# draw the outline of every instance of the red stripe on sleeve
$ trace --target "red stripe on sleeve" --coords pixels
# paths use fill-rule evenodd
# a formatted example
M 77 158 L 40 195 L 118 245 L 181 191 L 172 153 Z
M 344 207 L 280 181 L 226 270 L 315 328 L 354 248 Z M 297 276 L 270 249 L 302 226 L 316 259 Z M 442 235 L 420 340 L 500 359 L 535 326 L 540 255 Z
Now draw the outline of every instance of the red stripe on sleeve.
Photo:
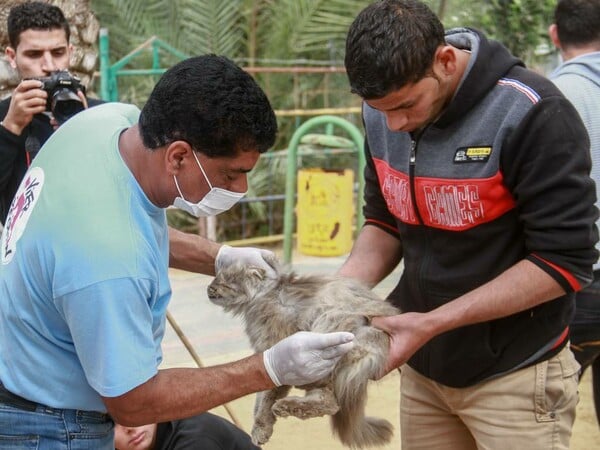
M 581 290 L 581 286 L 579 282 L 571 273 L 560 267 L 546 260 L 535 254 L 532 254 L 532 256 L 543 262 L 547 265 L 551 267 L 562 275 L 567 281 L 571 287 L 575 292 Z
M 400 234 L 397 228 L 388 224 L 384 222 L 372 219 L 366 219 L 365 223 L 367 224 L 372 223 L 370 224 L 378 225 L 392 231 L 396 234 Z

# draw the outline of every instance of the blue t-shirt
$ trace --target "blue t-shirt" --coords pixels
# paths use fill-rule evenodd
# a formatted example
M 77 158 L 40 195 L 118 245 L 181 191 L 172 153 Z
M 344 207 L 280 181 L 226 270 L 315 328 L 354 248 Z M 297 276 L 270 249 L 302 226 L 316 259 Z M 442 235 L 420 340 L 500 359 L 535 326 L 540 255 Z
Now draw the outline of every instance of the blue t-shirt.
M 86 110 L 65 123 L 45 144 L 26 175 L 11 206 L 1 239 L 0 256 L 0 379 L 8 390 L 32 401 L 58 408 L 106 411 L 100 395 L 110 397 L 122 395 L 156 375 L 162 357 L 160 345 L 164 333 L 166 309 L 171 293 L 168 277 L 168 233 L 165 211 L 151 203 L 122 159 L 117 145 L 120 133 L 137 122 L 139 111 L 135 106 L 111 103 Z

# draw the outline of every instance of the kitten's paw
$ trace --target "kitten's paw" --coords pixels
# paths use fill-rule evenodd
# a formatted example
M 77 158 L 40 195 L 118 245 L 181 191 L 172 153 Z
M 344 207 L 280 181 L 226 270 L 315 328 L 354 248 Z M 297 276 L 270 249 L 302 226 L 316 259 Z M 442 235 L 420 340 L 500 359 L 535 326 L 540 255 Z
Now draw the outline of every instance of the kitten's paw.
M 290 416 L 302 419 L 306 419 L 328 415 L 333 415 L 339 411 L 339 407 L 337 404 L 327 403 L 320 403 L 303 401 L 303 399 L 295 398 L 286 398 L 276 401 L 272 408 L 272 412 L 277 416 L 282 417 L 288 417 Z
M 273 431 L 273 427 L 263 427 L 254 425 L 251 432 L 252 441 L 254 445 L 260 446 L 268 442 L 271 436 Z

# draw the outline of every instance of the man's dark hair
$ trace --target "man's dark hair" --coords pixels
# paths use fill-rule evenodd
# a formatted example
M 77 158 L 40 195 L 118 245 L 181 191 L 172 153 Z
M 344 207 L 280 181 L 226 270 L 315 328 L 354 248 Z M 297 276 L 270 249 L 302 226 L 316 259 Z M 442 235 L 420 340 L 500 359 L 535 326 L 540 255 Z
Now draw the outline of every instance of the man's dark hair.
M 65 31 L 67 42 L 70 40 L 70 31 L 69 24 L 62 11 L 59 7 L 42 2 L 26 2 L 11 8 L 7 20 L 7 28 L 9 40 L 11 47 L 15 49 L 19 43 L 21 34 L 29 29 L 40 30 L 47 30 L 62 29 Z
M 350 26 L 346 43 L 345 65 L 352 92 L 366 99 L 374 99 L 383 97 L 393 90 L 398 89 L 407 84 L 416 82 L 423 78 L 431 69 L 436 49 L 444 43 L 444 28 L 437 16 L 425 4 L 415 0 L 383 0 L 373 3 L 362 10 Z
M 151 150 L 168 144 L 176 140 L 185 140 L 196 150 L 210 157 L 235 156 L 240 150 L 255 149 L 262 153 L 273 146 L 277 131 L 277 124 L 274 112 L 266 95 L 251 76 L 226 57 L 211 54 L 187 59 L 170 68 L 159 80 L 142 110 L 139 121 L 140 130 L 144 145 Z
M 554 23 L 556 24 L 558 37 L 562 46 L 577 46 L 595 43 L 600 44 L 600 0 L 559 0 L 554 13 Z

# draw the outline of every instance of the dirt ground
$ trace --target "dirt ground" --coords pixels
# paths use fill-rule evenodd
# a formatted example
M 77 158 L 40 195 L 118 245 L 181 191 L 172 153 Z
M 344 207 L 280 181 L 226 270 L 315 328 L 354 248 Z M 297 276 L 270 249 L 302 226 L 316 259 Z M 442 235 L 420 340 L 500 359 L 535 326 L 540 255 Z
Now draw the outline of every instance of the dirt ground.
M 317 418 L 304 421 L 294 418 L 287 418 L 277 420 L 274 429 L 274 433 L 270 441 L 263 446 L 263 450 L 340 450 L 348 448 L 337 441 L 331 434 L 327 418 Z M 400 450 L 398 403 L 399 399 L 399 375 L 395 372 L 377 383 L 371 384 L 367 409 L 367 414 L 386 418 L 395 425 L 396 431 L 393 441 L 384 447 L 377 447 L 382 450 Z M 571 450 L 587 450 L 600 449 L 600 429 L 596 420 L 592 397 L 590 376 L 584 376 L 580 384 L 580 402 L 577 409 L 577 415 L 571 442 Z M 229 404 L 229 409 L 233 412 L 243 429 L 250 431 L 252 424 L 252 410 L 255 396 L 248 396 Z M 231 420 L 231 417 L 223 407 L 212 411 Z
M 169 307 L 171 313 L 185 333 L 187 339 L 201 356 L 203 366 L 208 366 L 228 362 L 247 356 L 251 353 L 240 319 L 231 317 L 210 303 L 206 297 L 206 287 L 210 281 L 210 277 L 178 271 L 171 271 L 171 279 L 174 297 Z M 328 418 L 317 418 L 304 421 L 294 418 L 278 419 L 271 440 L 263 446 L 263 450 L 341 450 L 346 448 L 331 435 Z M 399 428 L 399 375 L 395 371 L 379 381 L 370 383 L 367 414 L 385 418 L 397 428 L 393 441 L 380 450 L 400 450 Z M 580 398 L 571 443 L 571 450 L 587 450 L 600 449 L 600 429 L 595 417 L 591 388 L 591 375 L 586 373 L 580 384 Z M 163 347 L 164 358 L 162 367 L 196 367 L 195 361 L 171 327 L 167 327 Z M 228 404 L 227 409 L 222 406 L 212 411 L 236 423 L 248 432 L 252 429 L 254 395 L 249 395 Z M 342 263 L 337 259 L 311 258 L 297 258 L 294 267 L 300 271 L 328 271 Z M 375 290 L 385 294 L 393 284 L 392 275 L 386 280 Z

